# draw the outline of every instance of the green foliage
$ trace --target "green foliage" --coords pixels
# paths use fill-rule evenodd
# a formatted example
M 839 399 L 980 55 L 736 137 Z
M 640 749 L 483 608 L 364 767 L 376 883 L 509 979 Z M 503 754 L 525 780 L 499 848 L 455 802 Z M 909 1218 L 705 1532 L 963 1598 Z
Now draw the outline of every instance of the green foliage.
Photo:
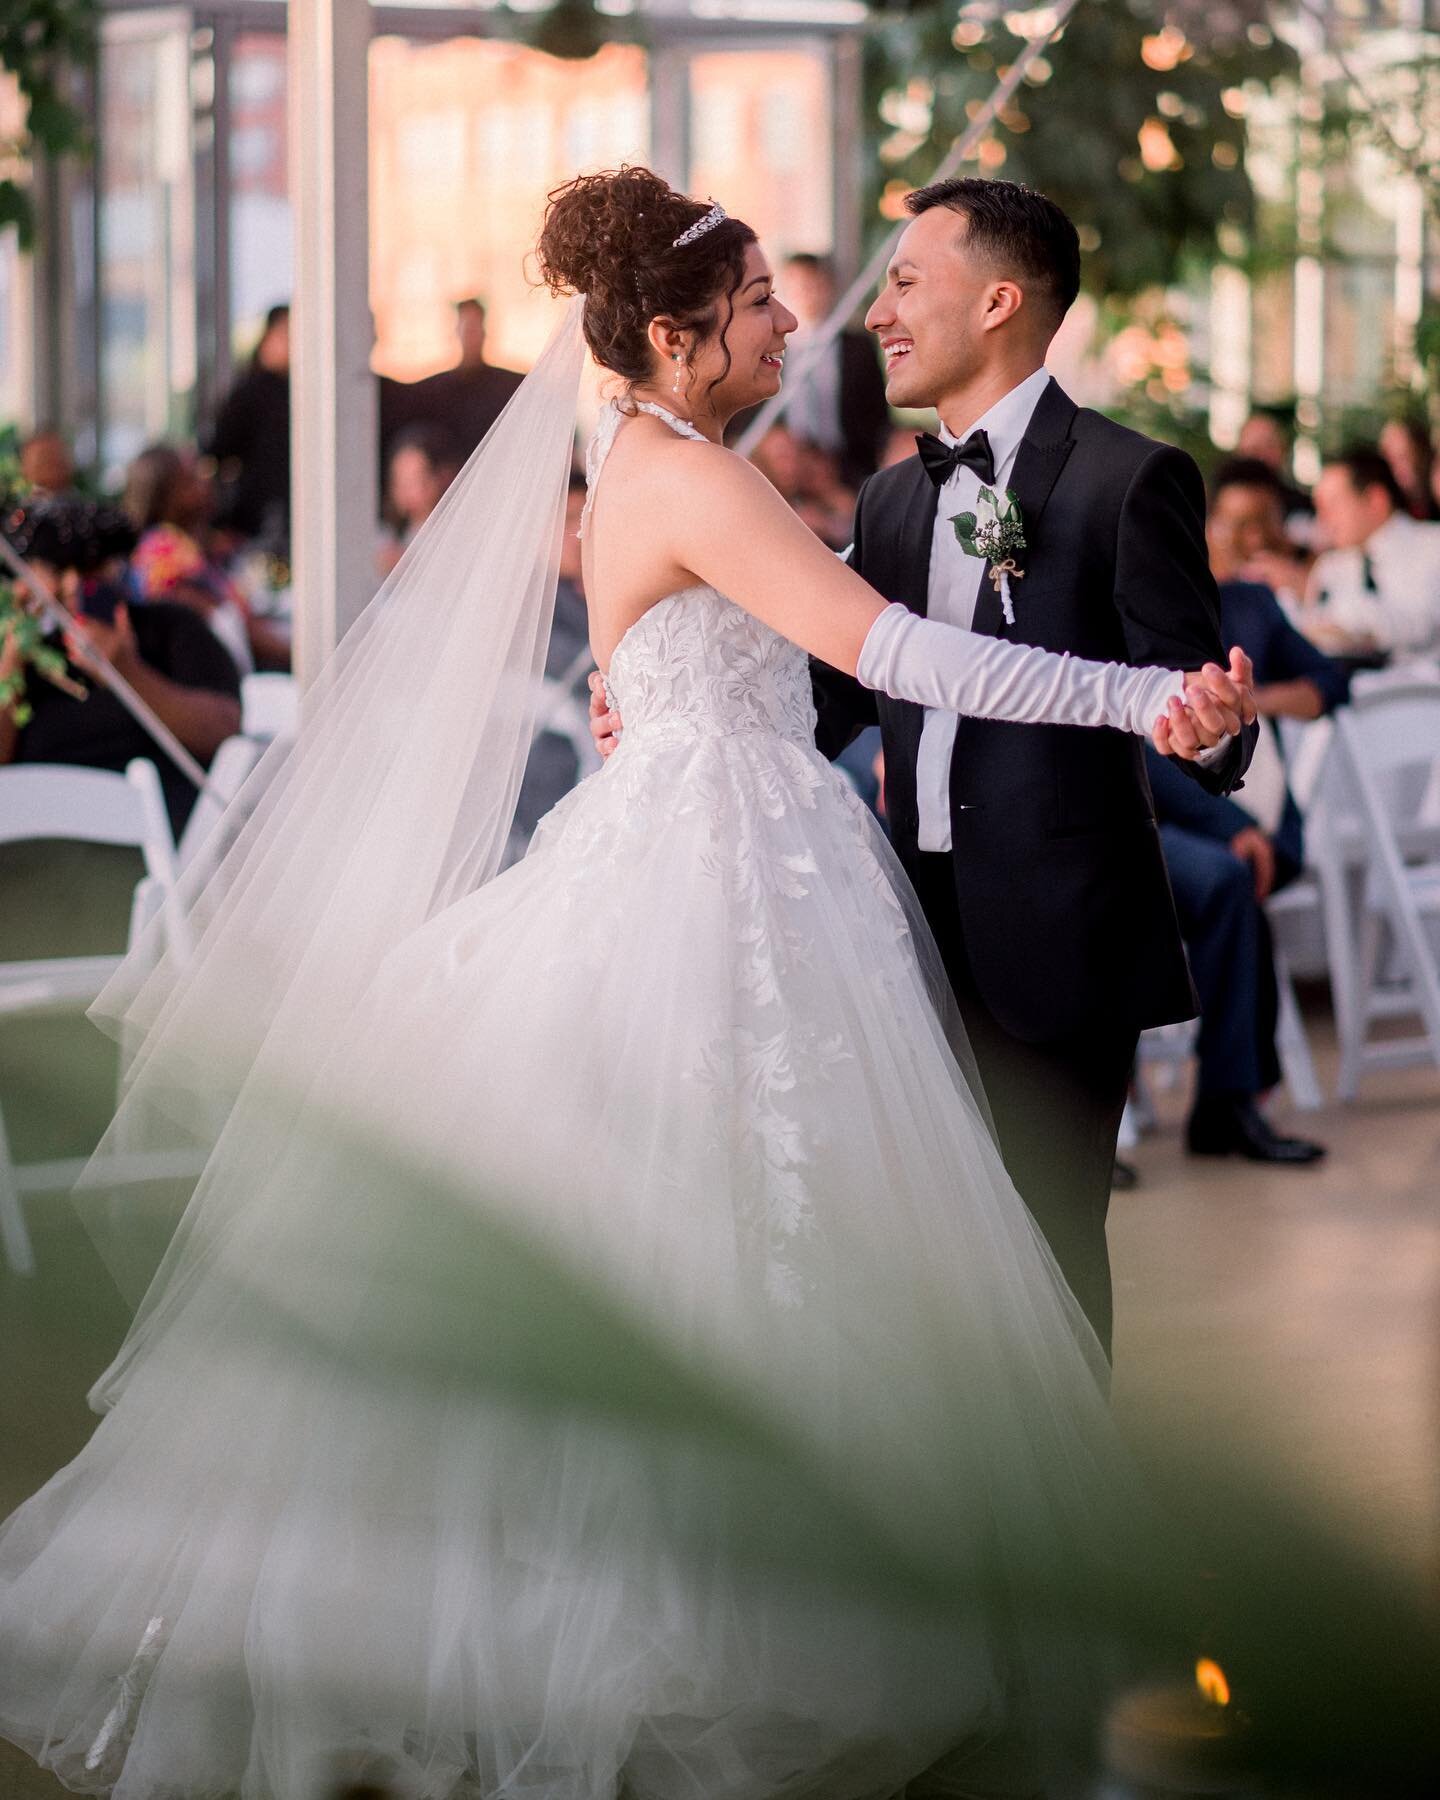
M 557 0 L 543 13 L 517 16 L 518 31 L 536 48 L 547 54 L 565 60 L 585 60 L 594 56 L 605 44 L 621 35 L 615 28 L 631 21 L 611 18 L 597 12 L 590 0 Z
M 1293 54 L 1262 24 L 1255 4 L 1218 7 L 1207 15 L 1198 6 L 1154 0 L 1084 0 L 1062 35 L 1035 67 L 966 172 L 1024 180 L 1064 205 L 1081 229 L 1087 287 L 1101 295 L 1129 294 L 1178 281 L 1194 262 L 1217 260 L 1225 229 L 1238 252 L 1254 215 L 1254 197 L 1244 166 L 1245 122 L 1233 94 L 1245 80 L 1270 81 L 1294 66 Z M 905 16 L 878 19 L 868 43 L 867 88 L 876 133 L 866 162 L 872 173 L 868 202 L 877 237 L 906 189 L 926 180 L 1026 42 L 1011 25 L 1038 35 L 1041 12 L 1004 11 L 992 0 L 972 0 L 959 8 L 932 0 Z
M 1423 372 L 1428 391 L 1433 395 L 1440 395 L 1440 299 L 1431 294 L 1425 301 L 1415 332 L 1415 353 Z
M 68 677 L 66 657 L 55 646 L 45 640 L 44 629 L 18 583 L 0 574 L 0 716 L 8 713 L 18 728 L 28 723 L 32 712 L 27 697 L 27 675 L 29 671 L 71 692 L 84 692 Z M 18 430 L 12 425 L 0 426 L 0 515 L 24 497 L 27 490 L 20 470 Z M 5 652 L 11 646 L 8 662 Z
M 24 162 L 37 150 L 51 157 L 88 152 L 89 140 L 85 119 L 65 95 L 67 73 L 72 67 L 92 64 L 98 49 L 99 0 L 8 0 L 0 15 L 0 67 L 15 78 L 26 104 L 26 131 L 18 141 L 0 142 L 0 161 Z M 0 180 L 0 229 L 16 227 L 23 249 L 32 247 L 35 222 L 30 196 L 23 184 L 12 176 Z
M 8 510 L 13 503 L 23 496 L 24 485 L 20 462 L 21 433 L 18 426 L 13 423 L 0 424 L 0 515 Z
M 7 674 L 4 661 L 0 659 L 0 715 L 8 713 L 17 727 L 22 728 L 30 721 L 32 710 L 27 695 L 27 671 L 31 670 L 40 677 L 82 698 L 85 690 L 69 677 L 66 656 L 48 640 L 41 621 L 21 600 L 18 588 L 12 584 L 0 584 L 0 651 L 9 645 L 18 659 Z

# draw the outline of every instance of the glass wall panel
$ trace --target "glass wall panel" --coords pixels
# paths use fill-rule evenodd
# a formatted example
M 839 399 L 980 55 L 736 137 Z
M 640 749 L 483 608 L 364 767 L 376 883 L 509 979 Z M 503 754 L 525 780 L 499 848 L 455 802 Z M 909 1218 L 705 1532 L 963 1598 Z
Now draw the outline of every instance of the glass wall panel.
M 728 211 L 755 227 L 773 260 L 797 251 L 826 252 L 833 244 L 833 160 L 832 91 L 829 52 L 821 39 L 782 48 L 753 47 L 700 52 L 690 59 L 690 192 L 722 200 Z
M 238 360 L 257 343 L 265 314 L 272 305 L 290 299 L 292 283 L 292 242 L 287 170 L 287 77 L 285 37 L 280 33 L 246 32 L 232 39 L 227 78 L 230 328 L 232 357 Z
M 191 124 L 188 14 L 167 11 L 123 16 L 109 20 L 101 50 L 98 171 L 100 268 L 101 474 L 106 483 L 118 482 L 129 459 L 154 438 L 190 435 L 196 374 L 194 181 Z
M 372 46 L 370 61 L 371 227 L 371 294 L 377 334 L 375 365 L 381 372 L 409 381 L 455 362 L 454 300 L 471 294 L 484 298 L 488 309 L 487 357 L 500 365 L 529 368 L 550 332 L 554 305 L 527 270 L 548 190 L 575 173 L 647 157 L 650 144 L 646 54 L 634 46 L 610 45 L 588 61 L 560 61 L 513 42 L 461 37 L 431 44 L 381 37 Z

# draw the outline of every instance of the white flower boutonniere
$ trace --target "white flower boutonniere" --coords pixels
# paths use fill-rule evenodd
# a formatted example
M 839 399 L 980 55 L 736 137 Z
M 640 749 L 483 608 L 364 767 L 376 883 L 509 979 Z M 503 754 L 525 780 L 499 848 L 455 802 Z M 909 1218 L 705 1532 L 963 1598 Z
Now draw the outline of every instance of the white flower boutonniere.
M 966 554 L 990 562 L 989 577 L 998 591 L 1006 624 L 1014 625 L 1015 617 L 1010 585 L 1011 577 L 1022 580 L 1024 571 L 1015 560 L 1016 554 L 1028 548 L 1018 498 L 1013 489 L 1006 489 L 1002 499 L 991 487 L 981 486 L 976 511 L 953 515 L 951 522 L 958 540 Z

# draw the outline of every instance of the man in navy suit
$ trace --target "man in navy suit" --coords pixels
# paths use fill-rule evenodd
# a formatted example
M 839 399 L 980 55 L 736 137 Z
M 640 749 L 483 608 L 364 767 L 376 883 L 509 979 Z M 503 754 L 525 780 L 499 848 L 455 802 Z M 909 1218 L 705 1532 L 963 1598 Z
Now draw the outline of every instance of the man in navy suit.
M 1283 716 L 1312 720 L 1345 701 L 1349 682 L 1345 672 L 1291 627 L 1270 588 L 1227 578 L 1229 554 L 1211 525 L 1210 550 L 1219 585 L 1222 639 L 1240 645 L 1252 659 L 1262 728 L 1243 791 L 1233 796 L 1216 795 L 1180 774 L 1174 763 L 1148 752 L 1149 774 L 1171 886 L 1201 1006 L 1197 1092 L 1187 1128 L 1188 1147 L 1197 1155 L 1238 1155 L 1257 1161 L 1295 1165 L 1314 1163 L 1325 1153 L 1319 1144 L 1275 1133 L 1255 1102 L 1281 1079 L 1274 1041 L 1278 998 L 1264 899 L 1297 877 L 1303 862 L 1302 817 L 1287 784 L 1274 721 Z

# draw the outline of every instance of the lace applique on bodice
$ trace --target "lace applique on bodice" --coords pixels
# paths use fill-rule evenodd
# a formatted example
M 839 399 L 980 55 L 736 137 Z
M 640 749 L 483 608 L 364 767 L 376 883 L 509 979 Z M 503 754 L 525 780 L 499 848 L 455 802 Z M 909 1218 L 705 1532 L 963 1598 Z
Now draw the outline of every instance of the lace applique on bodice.
M 627 744 L 667 737 L 768 730 L 798 743 L 813 744 L 815 721 L 807 654 L 708 585 L 679 590 L 656 603 L 628 628 L 613 652 L 606 680 L 611 700 L 623 717 Z M 626 416 L 613 401 L 605 406 L 587 455 L 587 519 L 604 463 Z M 634 407 L 662 420 L 681 435 L 703 442 L 702 434 L 661 407 L 637 401 Z

